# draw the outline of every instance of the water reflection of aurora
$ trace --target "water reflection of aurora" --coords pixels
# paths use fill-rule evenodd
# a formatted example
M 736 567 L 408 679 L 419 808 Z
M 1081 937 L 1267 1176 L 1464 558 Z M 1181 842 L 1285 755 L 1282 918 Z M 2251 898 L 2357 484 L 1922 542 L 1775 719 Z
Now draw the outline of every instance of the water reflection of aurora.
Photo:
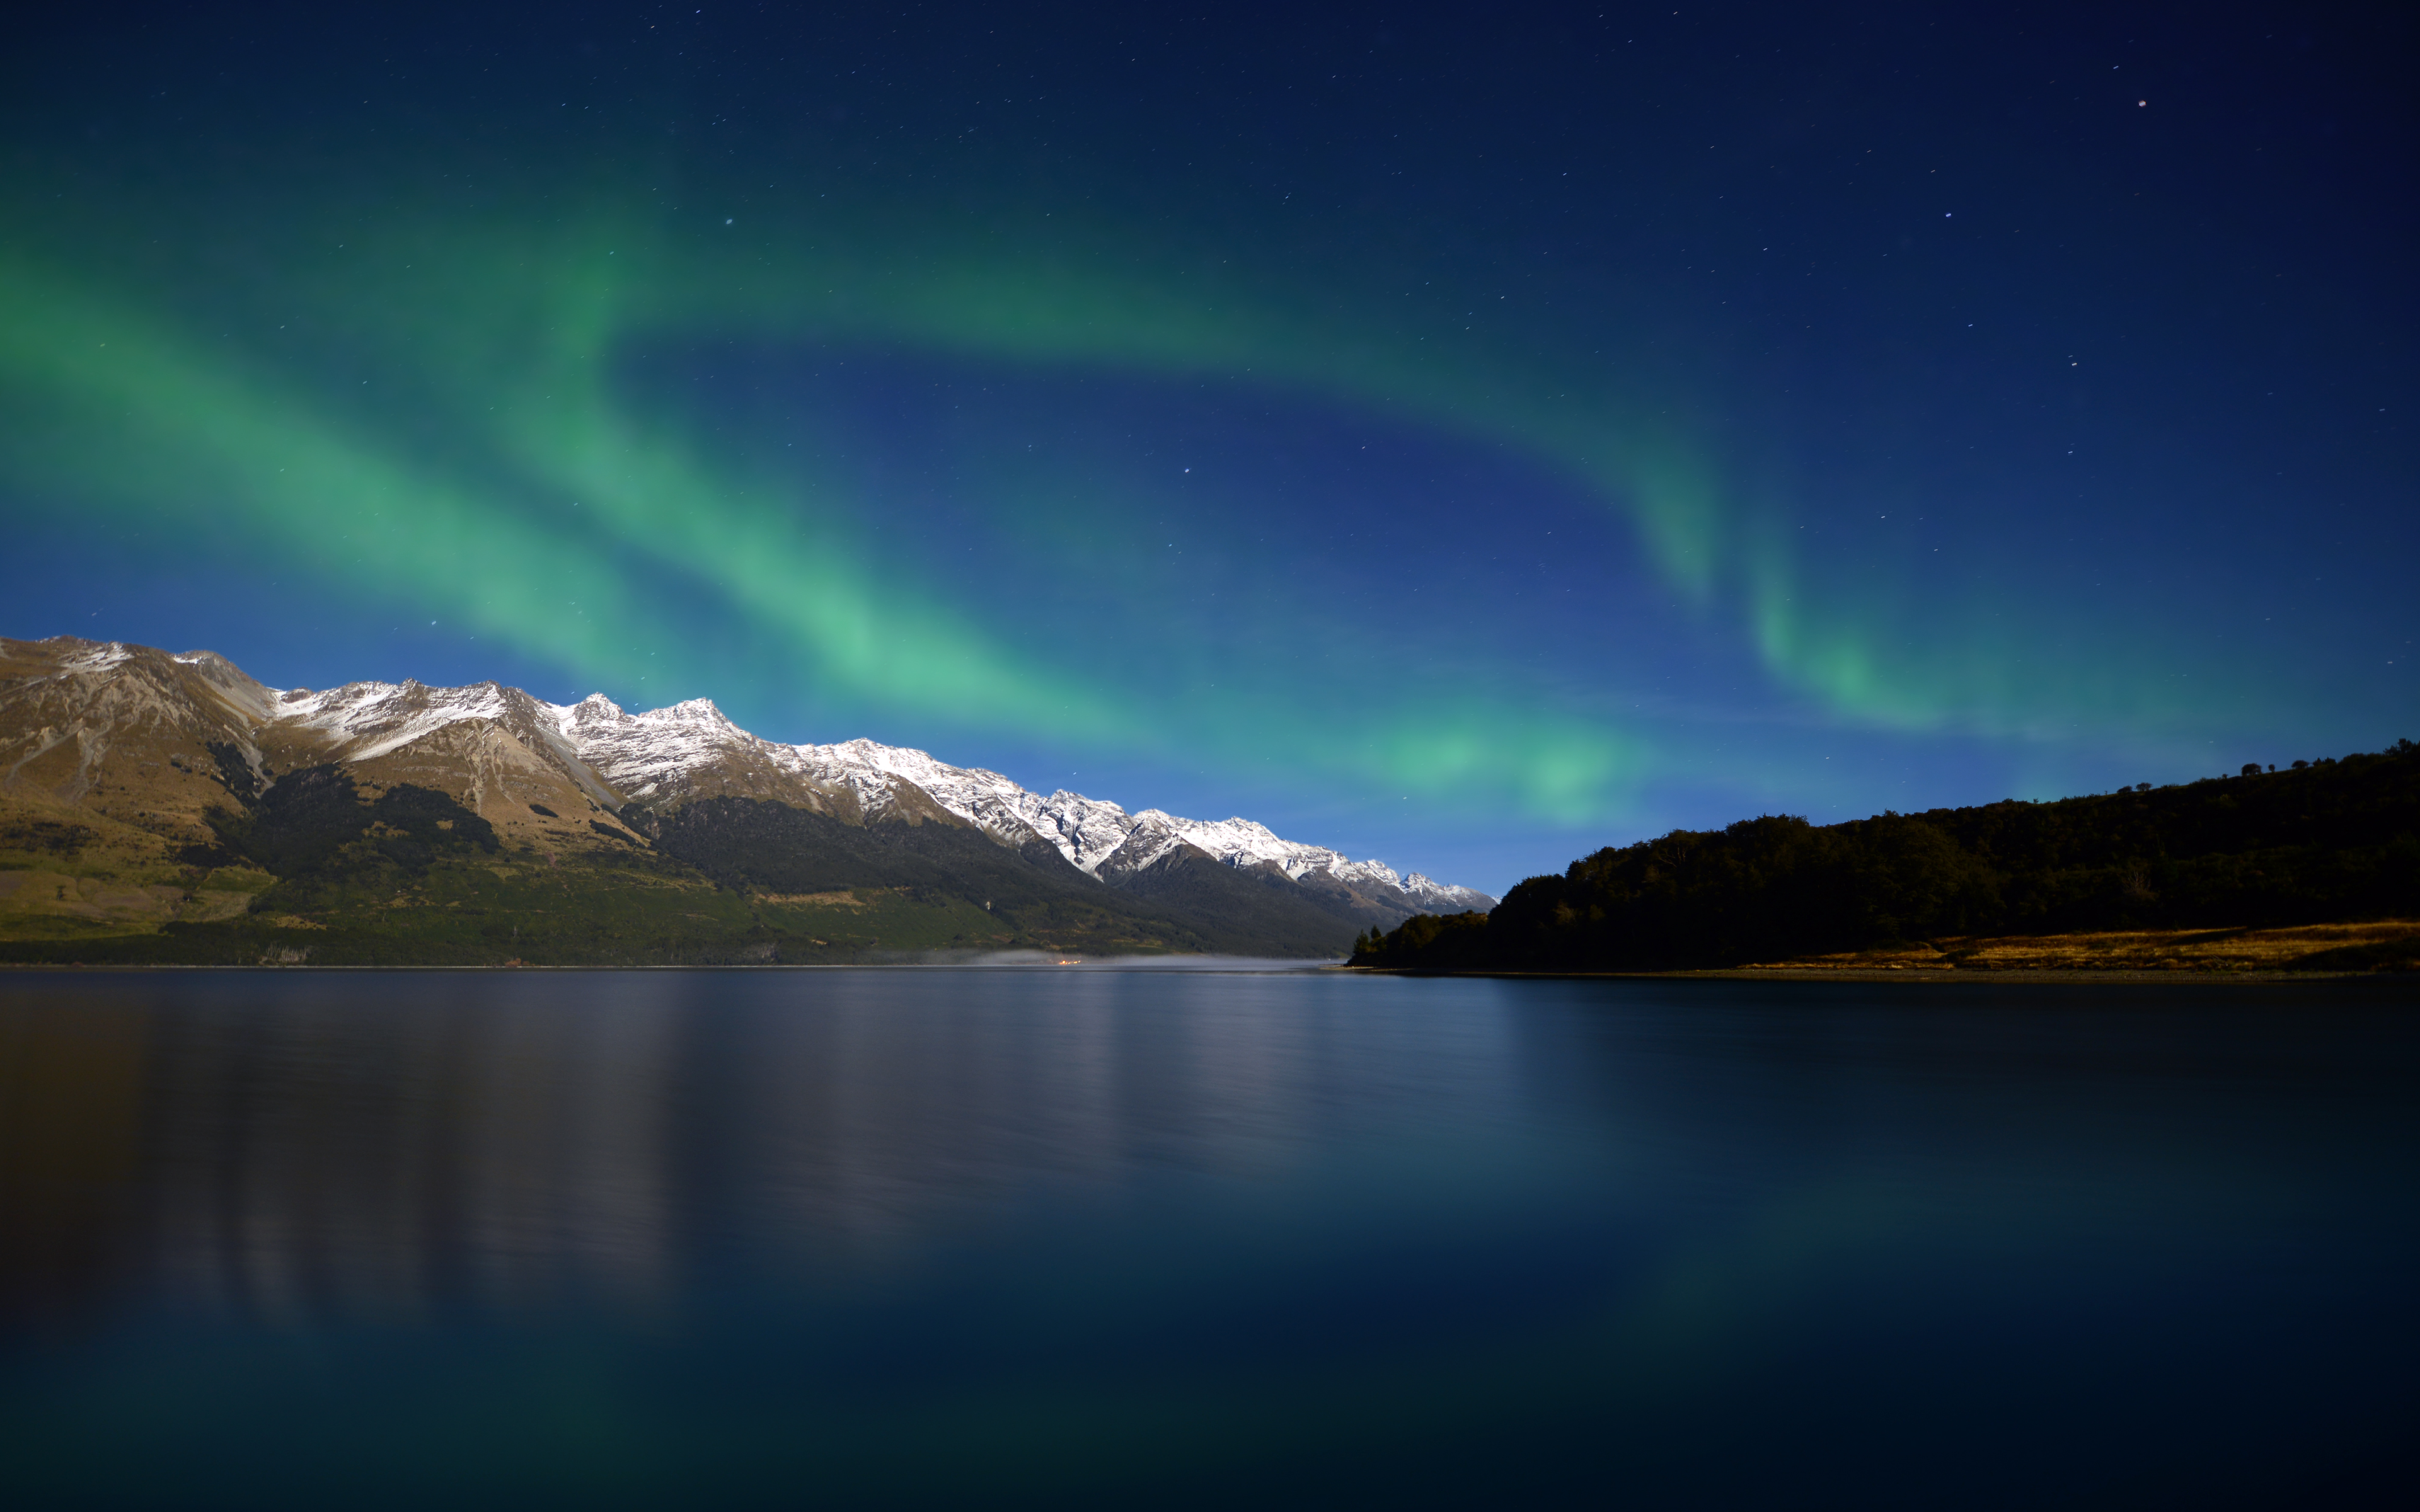
M 2412 1120 L 2387 1113 L 2410 1049 L 2392 1017 L 2233 991 L 2187 1036 L 2177 1004 L 2081 990 L 1913 989 L 1874 1004 L 1849 991 L 1352 980 L 1312 976 L 892 972 L 82 979 L 70 1003 L 24 980 L 1 1022 L 9 1200 L 0 1429 L 22 1476 L 125 1502 L 240 1480 L 271 1505 L 346 1486 L 378 1501 L 589 1489 L 607 1501 L 780 1498 L 809 1480 L 839 1499 L 1222 1494 L 1271 1473 L 1298 1489 L 1342 1477 L 1437 1505 L 1489 1485 L 1516 1500 L 1617 1473 L 1649 1504 L 1749 1504 L 1806 1477 L 1917 1505 L 1990 1460 L 2016 1491 L 2152 1473 L 2219 1489 L 2307 1463 L 2315 1432 L 2353 1470 L 2375 1444 L 2362 1427 L 2410 1322 L 2378 1311 L 2413 1242 L 2410 1222 L 2360 1205 L 2409 1150 Z

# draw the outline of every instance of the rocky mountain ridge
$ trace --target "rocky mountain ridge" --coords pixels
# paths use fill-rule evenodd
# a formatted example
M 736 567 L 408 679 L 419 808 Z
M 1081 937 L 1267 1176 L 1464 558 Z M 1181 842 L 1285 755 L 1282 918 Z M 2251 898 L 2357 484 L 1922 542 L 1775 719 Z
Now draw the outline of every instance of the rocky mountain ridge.
M 769 805 L 892 835 L 924 825 L 972 831 L 1001 849 L 1196 919 L 1315 918 L 1386 926 L 1414 913 L 1492 907 L 1489 896 L 1283 838 L 1245 818 L 1203 823 L 1061 791 L 1040 795 L 996 772 L 944 764 L 924 751 L 856 740 L 829 745 L 779 745 L 742 730 L 706 699 L 632 713 L 600 695 L 559 705 L 493 682 L 456 687 L 364 682 L 329 689 L 268 689 L 220 656 L 60 637 L 41 641 L 0 640 L 0 799 L 99 814 L 173 841 L 207 841 L 217 805 L 255 803 L 293 772 L 333 765 L 374 794 L 400 784 L 445 795 L 511 844 L 551 858 L 603 847 L 674 844 L 679 813 L 700 803 Z
M 299 689 L 282 696 L 278 717 L 360 739 L 341 759 L 367 760 L 408 745 L 450 722 L 503 720 L 530 746 L 551 751 L 565 769 L 584 764 L 622 800 L 654 810 L 711 792 L 775 793 L 800 806 L 871 819 L 926 800 L 1012 848 L 1040 839 L 1089 875 L 1114 877 L 1141 871 L 1186 846 L 1236 869 L 1269 869 L 1295 881 L 1313 876 L 1419 911 L 1485 910 L 1496 900 L 1474 889 L 1440 884 L 1416 872 L 1404 877 L 1376 859 L 1356 862 L 1329 848 L 1287 841 L 1249 819 L 1199 822 L 1150 809 L 1130 815 L 1119 805 L 1063 790 L 1043 797 L 996 772 L 944 764 L 922 750 L 860 739 L 830 745 L 781 745 L 753 736 L 704 698 L 632 714 L 599 693 L 569 705 L 549 704 L 493 683 L 444 688 L 361 682 L 318 694 Z

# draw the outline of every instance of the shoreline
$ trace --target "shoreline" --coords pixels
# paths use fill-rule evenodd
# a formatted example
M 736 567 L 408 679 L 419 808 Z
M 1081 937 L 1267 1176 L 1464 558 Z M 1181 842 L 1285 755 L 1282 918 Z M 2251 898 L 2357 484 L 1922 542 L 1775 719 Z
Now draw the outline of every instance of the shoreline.
M 1982 983 L 2017 985 L 2109 983 L 2195 986 L 2217 984 L 2265 985 L 2359 981 L 2420 985 L 2420 972 L 2339 970 L 2296 971 L 2250 969 L 1878 968 L 1745 967 L 1668 971 L 1573 971 L 1467 970 L 1353 966 L 1330 961 L 1292 964 L 1274 960 L 1215 965 L 1207 956 L 1197 965 L 1091 963 L 871 963 L 635 964 L 366 964 L 102 963 L 0 963 L 0 973 L 783 973 L 850 971 L 1012 971 L 1016 972 L 1105 971 L 1252 975 L 1300 971 L 1360 976 L 1521 980 L 1841 982 L 1906 984 Z
M 1346 967 L 1333 968 L 1366 975 L 1554 980 L 1730 980 L 1830 982 L 2066 984 L 2109 982 L 2142 984 L 2203 985 L 2221 983 L 2269 984 L 2360 980 L 2420 984 L 2420 973 L 2391 971 L 2285 971 L 2281 970 L 2013 968 L 2001 969 L 1920 968 L 1844 968 L 1750 967 L 1654 972 L 1534 972 L 1509 970 L 1448 970 L 1398 967 Z

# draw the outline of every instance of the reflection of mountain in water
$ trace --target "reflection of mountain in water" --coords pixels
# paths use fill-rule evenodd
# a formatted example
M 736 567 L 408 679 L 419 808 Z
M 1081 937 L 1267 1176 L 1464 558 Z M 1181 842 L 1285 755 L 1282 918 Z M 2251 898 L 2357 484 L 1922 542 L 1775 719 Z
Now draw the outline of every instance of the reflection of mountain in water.
M 1772 1506 L 1825 1485 L 1857 1504 L 1965 1505 L 1985 1464 L 2017 1504 L 2060 1503 L 2079 1485 L 2161 1486 L 2183 1504 L 2301 1504 L 2313 1464 L 2382 1471 L 2409 1412 L 2412 1035 L 2402 996 L 2290 998 L 2241 987 L 2038 993 L 1913 986 L 1876 1001 L 1820 985 L 1427 980 L 1348 976 L 905 971 L 849 973 L 274 974 L 0 977 L 0 1442 L 17 1501 L 50 1506 L 721 1506 L 857 1505 L 1591 1505 L 1610 1484 L 1644 1506 Z
M 396 1318 L 445 1307 L 510 1311 L 562 1303 L 641 1308 L 666 1302 L 699 1267 L 810 1285 L 881 1272 L 927 1243 L 1151 1172 L 1249 1175 L 1284 1166 L 1299 1143 L 1355 1117 L 1334 1089 L 1371 1073 L 1372 1029 L 1362 1026 L 1350 1075 L 1300 1003 L 1231 976 L 887 974 L 738 978 L 659 975 L 316 977 L 282 980 L 265 1005 L 256 978 L 178 981 L 175 1009 L 138 980 L 0 1021 L 6 1196 L 18 1230 L 5 1248 L 8 1313 L 23 1322 L 147 1296 L 185 1308 L 261 1319 Z M 1180 999 L 1215 991 L 1216 1011 L 1188 1011 Z
M 632 1296 L 654 1288 L 666 1261 L 665 1016 L 608 999 L 588 1005 L 498 1011 L 458 999 L 429 1011 L 246 1014 L 229 1019 L 182 1018 L 161 1042 L 151 1098 L 150 1261 L 173 1290 L 249 1312 L 373 1311 L 454 1300 L 511 1304 L 573 1288 Z

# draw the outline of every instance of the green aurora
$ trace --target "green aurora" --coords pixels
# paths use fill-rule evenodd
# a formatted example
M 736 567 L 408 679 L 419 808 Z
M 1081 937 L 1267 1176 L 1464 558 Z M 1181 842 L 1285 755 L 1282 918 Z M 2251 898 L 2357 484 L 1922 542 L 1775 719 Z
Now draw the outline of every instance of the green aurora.
M 76 177 L 72 160 L 21 157 L 0 215 L 0 477 L 19 525 L 59 542 L 104 522 L 155 560 L 241 558 L 245 575 L 442 622 L 529 666 L 647 702 L 709 696 L 774 738 L 845 739 L 852 717 L 962 762 L 998 751 L 1136 774 L 1199 768 L 1246 792 L 1291 785 L 1312 810 L 1384 792 L 1451 828 L 1512 806 L 1542 830 L 1649 825 L 1701 802 L 1879 805 L 1897 791 L 1809 765 L 1807 741 L 1864 763 L 1924 768 L 1929 799 L 1985 770 L 2020 788 L 2215 769 L 2246 732 L 2293 730 L 2341 742 L 2369 733 L 2342 683 L 2297 671 L 2298 647 L 2217 644 L 2156 573 L 2113 597 L 2055 550 L 1993 561 L 2005 521 L 1954 534 L 1949 559 L 1876 535 L 1808 534 L 1860 505 L 1755 432 L 1751 381 L 1646 282 L 1435 265 L 1400 226 L 1340 235 L 1243 222 L 1228 187 L 1178 184 L 1115 201 L 1110 167 L 1047 197 L 988 185 L 983 163 L 927 149 L 931 193 L 808 172 L 772 152 L 723 162 L 613 142 L 502 163 L 454 143 L 398 155 L 365 139 L 255 154 L 242 172 Z M 1426 629 L 1378 633 L 1371 591 L 1326 594 L 1316 549 L 1226 565 L 1258 594 L 1235 623 L 1175 613 L 1156 569 L 1098 601 L 1084 635 L 1031 606 L 1032 526 L 1080 556 L 1171 501 L 1110 465 L 1024 471 L 996 458 L 962 478 L 960 508 L 990 511 L 991 574 L 894 540 L 842 446 L 773 447 L 768 433 L 733 437 L 649 385 L 661 353 L 864 353 L 890 364 L 1023 381 L 1201 392 L 1330 430 L 1361 423 L 1514 471 L 1592 516 L 1600 533 L 1556 567 L 1602 591 L 1599 619 L 1533 625 L 1522 594 L 1470 589 L 1446 539 L 1394 580 L 1437 609 Z M 1693 692 L 1657 695 L 1677 668 Z M 18 623 L 14 635 L 87 626 Z

